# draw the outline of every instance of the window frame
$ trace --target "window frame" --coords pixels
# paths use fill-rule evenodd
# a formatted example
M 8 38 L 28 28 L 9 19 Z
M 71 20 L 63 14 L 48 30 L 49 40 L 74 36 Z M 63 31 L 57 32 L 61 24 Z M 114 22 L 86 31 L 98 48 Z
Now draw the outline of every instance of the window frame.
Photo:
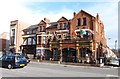
M 60 23 L 60 29 L 62 29 L 62 23 Z
M 42 28 L 43 29 L 41 25 L 40 27 L 40 32 L 42 32 Z
M 78 18 L 77 21 L 77 25 L 80 26 L 81 26 L 81 18 Z
M 67 23 L 64 23 L 64 27 L 66 30 L 67 27 Z
M 83 26 L 86 26 L 87 24 L 87 20 L 85 16 L 83 19 Z

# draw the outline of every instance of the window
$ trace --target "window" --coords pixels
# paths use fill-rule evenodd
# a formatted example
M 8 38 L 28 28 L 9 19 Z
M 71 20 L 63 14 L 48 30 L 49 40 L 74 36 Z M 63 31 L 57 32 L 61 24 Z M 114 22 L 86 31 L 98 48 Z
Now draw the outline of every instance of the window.
M 65 22 L 64 24 L 64 28 L 67 28 L 67 24 Z
M 86 25 L 86 18 L 83 18 L 83 25 Z
M 46 37 L 44 35 L 43 40 L 43 44 L 46 44 Z
M 33 42 L 32 44 L 36 44 L 35 39 L 33 39 L 32 38 Z
M 61 37 L 61 35 L 58 35 L 59 40 Z
M 81 19 L 80 18 L 76 19 L 78 20 L 78 26 L 82 25 L 81 24 Z
M 44 57 L 45 53 L 45 49 L 42 49 L 41 55 L 42 54 Z
M 15 36 L 15 29 L 12 29 L 12 36 Z
M 41 42 L 41 38 L 42 37 L 38 36 L 38 44 L 42 43 Z
M 62 23 L 60 23 L 60 29 L 62 29 Z
M 28 38 L 28 45 L 31 45 L 32 41 L 32 39 L 30 38 Z
M 11 36 L 11 45 L 14 45 L 15 43 L 15 36 Z
M 27 45 L 27 39 L 25 39 L 23 45 Z
M 42 26 L 40 26 L 40 33 L 42 30 Z
M 32 30 L 31 31 L 30 29 L 29 34 L 32 34 Z
M 41 50 L 39 49 L 37 49 L 37 55 L 40 55 Z
M 85 57 L 87 50 L 84 48 L 79 51 L 81 51 L 80 56 L 81 57 Z
M 33 33 L 36 33 L 36 29 L 35 30 L 34 28 Z

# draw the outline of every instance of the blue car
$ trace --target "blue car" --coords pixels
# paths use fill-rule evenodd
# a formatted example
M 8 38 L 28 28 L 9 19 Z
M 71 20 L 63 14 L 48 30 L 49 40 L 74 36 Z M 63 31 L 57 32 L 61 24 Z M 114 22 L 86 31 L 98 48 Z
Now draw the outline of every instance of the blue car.
M 0 65 L 3 67 L 8 67 L 6 68 L 11 69 L 17 67 L 23 67 L 27 65 L 27 59 L 22 55 L 3 55 L 0 59 L 0 63 L 1 61 Z

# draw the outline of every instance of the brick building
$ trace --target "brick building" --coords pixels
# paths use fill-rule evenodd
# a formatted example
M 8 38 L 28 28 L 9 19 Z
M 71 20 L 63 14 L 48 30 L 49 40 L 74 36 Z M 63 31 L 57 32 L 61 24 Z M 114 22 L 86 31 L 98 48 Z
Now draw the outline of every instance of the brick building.
M 5 32 L 4 31 L 1 35 L 0 33 L 0 52 L 4 52 L 9 50 L 9 40 L 8 36 L 9 38 L 9 33 Z
M 97 17 L 95 17 L 88 13 L 83 10 L 81 10 L 81 11 L 77 13 L 75 11 L 73 14 L 73 18 L 69 19 L 69 20 L 66 18 L 62 16 L 59 20 L 55 22 L 51 22 L 46 18 L 43 19 L 45 20 L 41 20 L 38 24 L 34 25 L 31 26 L 23 30 L 24 34 L 23 35 L 23 41 L 24 41 L 22 45 L 23 52 L 33 55 L 34 58 L 39 55 L 41 56 L 41 59 L 49 60 L 51 59 L 57 61 L 62 60 L 60 61 L 67 62 L 73 62 L 73 60 L 76 62 L 82 62 L 84 61 L 89 62 L 88 59 L 92 58 L 92 60 L 99 60 L 100 57 L 104 57 L 104 53 L 106 52 L 106 40 L 104 32 L 104 25 L 101 21 L 98 13 L 96 16 Z
M 25 23 L 17 20 L 13 20 L 15 21 L 11 21 L 10 24 L 10 47 L 9 45 L 10 50 L 17 53 L 21 51 L 21 48 L 20 47 L 23 42 L 22 33 L 24 32 L 22 30 L 26 28 L 27 26 L 28 28 L 28 24 Z

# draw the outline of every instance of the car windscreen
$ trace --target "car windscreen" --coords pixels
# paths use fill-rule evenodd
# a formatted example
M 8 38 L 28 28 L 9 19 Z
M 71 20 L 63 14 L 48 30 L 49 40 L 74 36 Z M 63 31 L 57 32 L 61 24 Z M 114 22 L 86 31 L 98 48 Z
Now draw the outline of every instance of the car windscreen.
M 17 61 L 18 60 L 22 60 L 21 59 L 25 60 L 25 57 L 23 56 L 16 56 Z
M 13 60 L 14 58 L 14 56 L 7 56 L 6 55 L 5 60 Z

